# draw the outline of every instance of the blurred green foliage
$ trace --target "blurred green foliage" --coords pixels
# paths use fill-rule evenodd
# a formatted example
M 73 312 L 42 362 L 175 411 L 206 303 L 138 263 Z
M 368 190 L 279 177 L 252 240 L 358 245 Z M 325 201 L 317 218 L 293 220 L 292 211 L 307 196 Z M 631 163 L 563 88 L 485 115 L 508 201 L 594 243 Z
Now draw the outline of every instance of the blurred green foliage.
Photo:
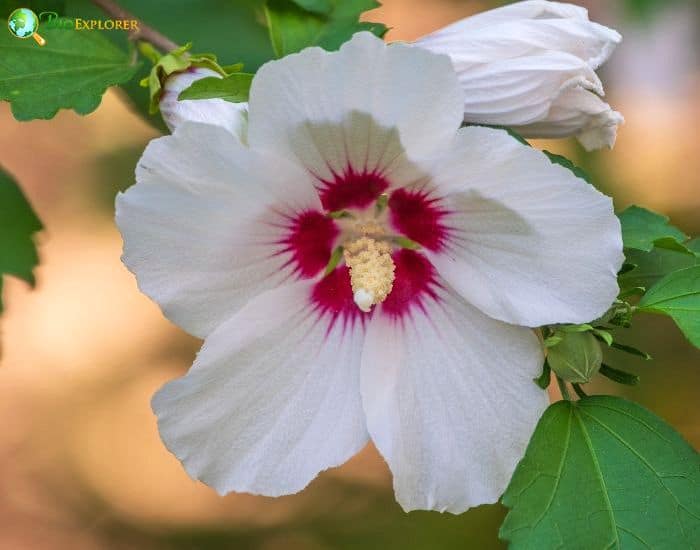
M 391 490 L 325 478 L 315 481 L 305 491 L 314 497 L 305 505 L 297 507 L 293 516 L 287 520 L 273 525 L 191 526 L 186 525 L 170 526 L 125 521 L 111 511 L 107 504 L 94 495 L 80 504 L 74 503 L 85 524 L 92 524 L 95 518 L 102 518 L 97 522 L 101 537 L 112 548 L 133 548 L 153 550 L 283 550 L 291 549 L 308 550 L 462 550 L 468 548 L 483 550 L 494 550 L 506 548 L 497 538 L 497 532 L 506 512 L 501 505 L 484 505 L 458 516 L 433 512 L 403 512 L 395 501 Z
M 64 0 L 0 0 L 0 18 L 5 18 L 14 10 L 21 7 L 28 8 L 35 12 L 38 15 L 45 11 L 50 12 L 54 12 L 60 15 L 64 14 L 66 1 Z
M 361 14 L 380 5 L 376 0 L 327 0 L 323 2 L 305 0 L 304 2 L 288 0 L 268 0 L 265 7 L 265 15 L 271 41 L 276 57 L 282 57 L 310 46 L 319 46 L 328 50 L 336 50 L 356 32 L 368 31 L 382 38 L 388 29 L 383 24 L 357 21 Z M 304 3 L 308 7 L 300 7 Z
M 685 2 L 689 3 L 693 0 L 623 0 L 624 6 L 627 14 L 631 17 L 647 21 L 651 19 L 659 12 L 671 6 Z
M 13 178 L 0 168 L 0 313 L 3 309 L 2 298 L 2 275 L 7 274 L 17 276 L 34 286 L 35 281 L 33 270 L 38 262 L 38 256 L 34 240 L 34 233 L 42 229 L 42 225 L 29 203 Z

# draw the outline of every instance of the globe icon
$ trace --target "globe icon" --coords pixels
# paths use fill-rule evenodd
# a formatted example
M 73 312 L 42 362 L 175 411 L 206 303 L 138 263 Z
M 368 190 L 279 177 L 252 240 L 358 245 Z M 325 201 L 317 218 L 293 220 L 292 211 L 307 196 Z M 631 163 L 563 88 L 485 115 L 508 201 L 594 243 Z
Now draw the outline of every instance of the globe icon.
M 27 8 L 18 8 L 11 13 L 8 19 L 8 27 L 11 33 L 18 38 L 24 39 L 32 37 L 41 45 L 45 43 L 44 39 L 37 34 L 39 24 L 39 20 L 36 14 L 31 10 Z

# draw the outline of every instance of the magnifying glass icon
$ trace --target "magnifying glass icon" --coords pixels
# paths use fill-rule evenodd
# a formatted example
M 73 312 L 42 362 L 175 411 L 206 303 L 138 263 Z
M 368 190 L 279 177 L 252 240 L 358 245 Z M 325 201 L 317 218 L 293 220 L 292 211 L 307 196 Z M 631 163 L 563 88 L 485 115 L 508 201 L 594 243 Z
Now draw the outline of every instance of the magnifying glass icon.
M 23 39 L 32 38 L 41 46 L 46 45 L 46 40 L 37 32 L 39 27 L 39 18 L 33 11 L 27 8 L 18 8 L 12 12 L 8 18 L 8 28 L 11 34 L 18 38 Z

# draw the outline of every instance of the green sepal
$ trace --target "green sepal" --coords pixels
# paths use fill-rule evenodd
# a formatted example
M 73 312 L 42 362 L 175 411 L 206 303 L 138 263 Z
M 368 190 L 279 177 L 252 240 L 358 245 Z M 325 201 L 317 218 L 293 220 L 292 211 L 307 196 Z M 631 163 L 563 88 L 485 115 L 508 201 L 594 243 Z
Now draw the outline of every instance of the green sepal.
M 625 385 L 633 386 L 639 384 L 639 376 L 613 368 L 606 364 L 602 364 L 599 369 L 600 374 L 615 382 Z
M 148 76 L 141 81 L 141 86 L 149 88 L 150 101 L 149 106 L 149 112 L 154 115 L 159 109 L 159 102 L 166 79 L 173 74 L 185 71 L 191 67 L 206 68 L 214 71 L 224 77 L 242 70 L 242 64 L 230 65 L 225 68 L 219 64 L 215 55 L 207 53 L 199 54 L 193 54 L 189 53 L 193 43 L 188 43 L 158 58 Z M 154 50 L 146 48 L 146 52 L 140 45 L 141 53 L 151 59 L 155 59 Z
M 626 261 L 625 261 L 622 266 L 618 272 L 618 276 L 621 276 L 633 270 L 639 266 L 637 264 Z
M 627 298 L 631 296 L 642 296 L 646 291 L 646 287 L 637 286 L 639 287 L 632 287 L 620 292 L 618 298 L 621 299 Z
M 140 40 L 137 44 L 137 48 L 140 54 L 154 64 L 157 64 L 161 57 L 162 57 L 162 53 L 158 50 L 151 44 Z
M 562 336 L 553 335 L 546 338 L 545 338 L 543 343 L 545 348 L 553 347 L 554 346 L 558 344 L 563 340 Z
M 533 380 L 543 390 L 547 389 L 551 382 L 551 368 L 548 363 L 546 358 L 543 364 L 543 370 L 541 375 Z
M 651 355 L 630 345 L 622 344 L 614 341 L 611 345 L 612 348 L 629 354 L 634 355 L 648 361 L 652 359 Z
M 632 317 L 636 310 L 636 309 L 627 302 L 623 300 L 617 299 L 611 307 L 602 317 L 592 323 L 597 327 L 608 324 L 617 327 L 629 327 L 631 324 Z
M 603 329 L 593 328 L 591 332 L 597 339 L 604 342 L 610 347 L 613 343 L 613 337 L 611 333 Z
M 249 73 L 237 72 L 222 78 L 214 77 L 205 77 L 194 82 L 187 88 L 180 92 L 178 96 L 178 100 L 220 99 L 234 103 L 247 102 L 249 97 L 249 92 L 254 75 Z
M 589 324 L 585 323 L 584 324 L 574 325 L 560 325 L 555 327 L 555 331 L 567 333 L 574 333 L 591 331 L 593 330 L 593 326 Z
M 229 75 L 240 72 L 242 71 L 244 67 L 244 63 L 237 63 L 228 65 L 221 66 L 221 67 L 227 75 Z

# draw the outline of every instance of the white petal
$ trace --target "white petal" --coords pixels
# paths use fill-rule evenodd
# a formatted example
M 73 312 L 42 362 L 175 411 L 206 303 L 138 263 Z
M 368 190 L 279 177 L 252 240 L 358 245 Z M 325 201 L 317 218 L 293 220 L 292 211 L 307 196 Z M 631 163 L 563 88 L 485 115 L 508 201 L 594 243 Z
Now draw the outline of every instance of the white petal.
M 411 153 L 422 153 L 439 148 L 448 142 L 462 121 L 462 93 L 456 80 L 449 58 L 401 44 L 387 45 L 368 32 L 357 34 L 337 52 L 330 53 L 318 48 L 310 48 L 265 65 L 257 73 L 251 88 L 249 112 L 249 142 L 252 147 L 266 148 L 299 158 L 312 171 L 325 179 L 333 169 L 337 174 L 347 167 L 347 161 L 366 162 L 371 166 L 379 163 L 378 154 L 388 162 L 404 148 Z M 386 154 L 385 147 L 393 149 Z
M 246 142 L 247 126 L 247 103 L 234 103 L 219 99 L 193 100 L 178 100 L 179 94 L 194 82 L 203 78 L 210 77 L 222 78 L 219 74 L 211 69 L 201 68 L 192 68 L 187 71 L 171 75 L 166 81 L 159 105 L 162 116 L 169 129 L 173 131 L 185 121 L 199 122 L 218 125 L 226 129 L 242 141 Z
M 459 25 L 465 30 L 476 30 L 515 20 L 534 19 L 544 20 L 548 19 L 569 18 L 583 20 L 588 20 L 588 14 L 587 9 L 572 4 L 542 0 L 525 0 L 482 12 L 462 20 L 452 25 Z
M 446 223 L 455 231 L 447 251 L 430 256 L 439 272 L 469 301 L 491 317 L 514 324 L 534 327 L 554 323 L 579 323 L 591 321 L 605 312 L 618 294 L 617 274 L 623 260 L 620 224 L 614 213 L 611 199 L 564 168 L 551 163 L 542 152 L 519 143 L 504 131 L 470 126 L 460 131 L 450 150 L 434 162 L 432 181 L 440 195 L 446 197 L 444 207 L 452 212 Z
M 547 119 L 553 102 L 564 90 L 577 86 L 603 93 L 602 85 L 596 74 L 584 61 L 570 54 L 557 52 L 549 52 L 520 58 L 507 59 L 477 66 L 473 69 L 459 75 L 460 82 L 465 91 L 465 120 L 472 123 L 513 126 L 523 126 Z
M 467 18 L 417 40 L 416 45 L 434 52 L 449 55 L 458 73 L 472 69 L 476 64 L 491 63 L 501 60 L 524 57 L 551 52 L 567 53 L 580 59 L 593 69 L 597 68 L 608 59 L 621 39 L 619 33 L 602 25 L 579 19 L 528 19 L 507 21 L 496 25 L 471 30 L 466 24 L 472 18 Z
M 359 369 L 362 341 L 361 329 L 336 326 L 332 330 L 309 309 L 310 282 L 306 281 L 268 292 L 255 299 L 208 337 L 193 367 L 187 375 L 165 385 L 153 398 L 153 409 L 157 415 L 161 436 L 167 447 L 181 460 L 189 475 L 206 483 L 222 494 L 234 491 L 277 496 L 301 491 L 320 471 L 344 462 L 366 444 L 367 438 L 359 390 Z
M 613 148 L 616 142 L 618 125 L 624 123 L 624 118 L 619 112 L 608 109 L 596 117 L 592 117 L 587 123 L 576 135 L 578 140 L 584 148 L 588 152 L 604 148 Z
M 540 344 L 531 330 L 502 323 L 489 318 L 468 304 L 446 286 L 439 303 L 432 303 L 402 324 L 380 314 L 373 317 L 368 328 L 362 358 L 361 389 L 369 434 L 391 468 L 397 500 L 405 510 L 427 509 L 460 513 L 473 506 L 496 502 L 506 487 L 547 402 L 546 394 L 532 380 L 541 373 L 543 358 Z
M 523 127 L 515 127 L 516 130 L 531 137 L 563 137 L 571 135 L 576 135 L 578 139 L 588 151 L 600 149 L 605 147 L 612 148 L 615 144 L 618 126 L 624 122 L 622 115 L 615 111 L 595 94 L 581 87 L 577 86 L 566 90 L 554 101 L 546 120 Z
M 250 298 L 265 289 L 274 287 L 289 276 L 289 270 L 281 269 L 288 259 L 286 254 L 275 255 L 283 223 L 277 220 L 283 212 L 320 207 L 316 192 L 306 172 L 284 160 L 247 149 L 229 132 L 218 126 L 188 122 L 177 128 L 174 134 L 152 141 L 139 162 L 136 172 L 137 184 L 118 196 L 116 219 L 124 240 L 123 261 L 136 276 L 141 290 L 159 304 L 168 318 L 193 334 L 203 337 Z

